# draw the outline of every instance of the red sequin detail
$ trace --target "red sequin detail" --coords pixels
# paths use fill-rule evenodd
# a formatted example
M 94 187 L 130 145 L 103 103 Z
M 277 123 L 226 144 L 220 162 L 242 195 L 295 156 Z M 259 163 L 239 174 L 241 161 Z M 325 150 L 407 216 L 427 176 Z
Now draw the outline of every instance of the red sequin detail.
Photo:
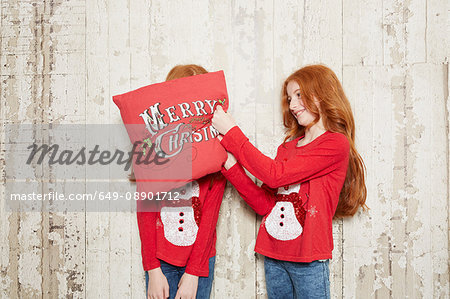
M 287 201 L 292 203 L 294 207 L 296 217 L 302 227 L 304 227 L 305 219 L 307 211 L 304 206 L 305 206 L 306 202 L 307 201 L 303 202 L 301 197 L 299 193 L 293 192 L 289 194 L 278 194 L 276 195 L 277 201 Z
M 191 199 L 192 201 L 192 205 L 194 212 L 194 217 L 196 222 L 198 226 L 200 226 L 201 214 L 202 214 L 201 211 L 202 206 L 201 202 L 197 196 L 193 196 Z

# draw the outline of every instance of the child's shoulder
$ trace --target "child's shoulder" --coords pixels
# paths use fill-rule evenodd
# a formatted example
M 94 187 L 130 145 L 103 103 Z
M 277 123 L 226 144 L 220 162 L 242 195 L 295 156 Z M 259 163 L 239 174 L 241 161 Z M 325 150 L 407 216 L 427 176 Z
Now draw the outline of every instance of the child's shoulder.
M 322 140 L 322 144 L 321 148 L 328 151 L 331 149 L 338 152 L 342 154 L 348 154 L 350 149 L 350 143 L 346 135 L 342 133 L 338 132 L 335 132 L 327 131 L 327 135 Z
M 342 133 L 338 132 L 327 131 L 327 135 L 328 139 L 335 140 L 333 141 L 348 143 L 348 139 L 346 135 Z

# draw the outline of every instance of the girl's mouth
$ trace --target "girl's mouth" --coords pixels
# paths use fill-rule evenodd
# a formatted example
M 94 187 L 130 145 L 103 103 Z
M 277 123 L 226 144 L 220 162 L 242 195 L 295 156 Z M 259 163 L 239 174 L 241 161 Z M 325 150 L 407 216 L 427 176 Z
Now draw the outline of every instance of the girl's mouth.
M 302 111 L 301 109 L 298 113 L 297 111 L 296 117 L 297 115 L 297 118 L 306 110 L 304 109 Z

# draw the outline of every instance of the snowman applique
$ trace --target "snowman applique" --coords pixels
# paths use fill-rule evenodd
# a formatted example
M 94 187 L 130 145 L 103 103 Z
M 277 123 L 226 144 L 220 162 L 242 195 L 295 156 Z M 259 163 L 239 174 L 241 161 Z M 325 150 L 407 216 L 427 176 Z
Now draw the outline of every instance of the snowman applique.
M 306 213 L 302 199 L 299 193 L 301 184 L 300 183 L 289 186 L 279 187 L 277 191 L 277 201 L 271 212 L 264 217 L 263 222 L 267 231 L 273 238 L 284 241 L 296 239 L 303 231 L 304 221 Z
M 163 225 L 164 237 L 171 243 L 178 246 L 190 246 L 195 242 L 201 217 L 201 203 L 199 199 L 199 186 L 196 180 L 180 188 L 178 188 L 169 191 L 173 194 L 179 193 L 178 199 L 182 201 L 191 199 L 192 204 L 188 206 L 165 206 L 161 208 L 160 216 Z

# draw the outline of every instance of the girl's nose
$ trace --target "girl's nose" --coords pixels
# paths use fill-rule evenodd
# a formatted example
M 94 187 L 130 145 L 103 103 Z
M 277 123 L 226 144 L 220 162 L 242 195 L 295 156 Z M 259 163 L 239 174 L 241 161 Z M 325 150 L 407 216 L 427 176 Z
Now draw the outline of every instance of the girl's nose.
M 289 103 L 289 107 L 291 110 L 295 110 L 293 109 L 295 108 L 299 105 L 293 100 L 290 100 L 292 101 Z

